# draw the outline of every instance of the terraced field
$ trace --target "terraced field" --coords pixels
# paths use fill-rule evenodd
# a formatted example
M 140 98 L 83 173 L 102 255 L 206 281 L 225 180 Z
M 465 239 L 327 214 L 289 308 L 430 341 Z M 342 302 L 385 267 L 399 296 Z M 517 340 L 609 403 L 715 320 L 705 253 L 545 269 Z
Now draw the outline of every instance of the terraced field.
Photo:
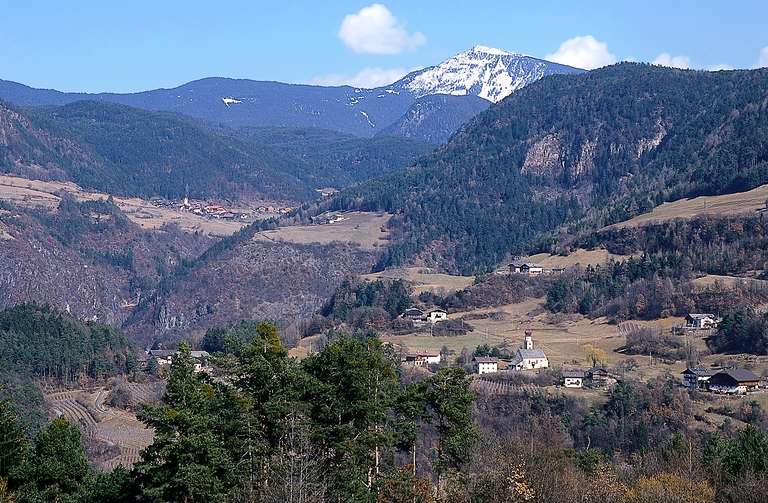
M 119 447 L 119 454 L 113 458 L 102 461 L 97 465 L 104 470 L 110 470 L 119 465 L 130 467 L 140 459 L 140 451 L 151 444 L 154 434 L 152 430 L 145 427 L 132 413 L 110 407 L 104 403 L 109 391 L 101 387 L 93 391 L 79 390 L 56 391 L 47 394 L 46 398 L 52 415 L 65 417 L 69 422 L 79 427 L 84 436 Z M 146 385 L 136 385 L 135 389 L 149 396 L 150 388 Z

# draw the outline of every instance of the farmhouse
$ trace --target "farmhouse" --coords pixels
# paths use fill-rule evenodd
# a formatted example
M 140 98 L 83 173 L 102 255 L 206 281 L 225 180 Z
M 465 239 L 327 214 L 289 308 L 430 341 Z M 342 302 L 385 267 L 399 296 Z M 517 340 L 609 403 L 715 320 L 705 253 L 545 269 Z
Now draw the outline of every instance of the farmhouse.
M 562 383 L 564 387 L 569 388 L 582 388 L 584 383 L 585 373 L 583 370 L 563 370 L 562 373 Z
M 480 375 L 488 373 L 494 373 L 498 371 L 498 358 L 492 357 L 475 357 L 473 360 L 474 365 L 477 373 Z
M 717 372 L 709 378 L 709 389 L 715 393 L 734 394 L 745 394 L 750 391 L 757 389 L 760 378 L 750 371 L 743 369 L 728 369 Z
M 430 365 L 438 365 L 441 361 L 441 356 L 439 352 L 418 352 L 414 353 L 410 353 L 405 355 L 403 359 L 403 363 L 419 367 L 427 367 Z
M 509 367 L 518 370 L 528 370 L 549 367 L 549 362 L 544 352 L 540 349 L 534 348 L 534 344 L 531 331 L 526 331 L 523 345 L 516 353 L 510 363 Z
M 717 326 L 718 320 L 713 314 L 705 313 L 690 313 L 685 318 L 684 329 L 703 330 L 714 328 Z
M 401 316 L 404 319 L 410 320 L 416 322 L 420 321 L 424 321 L 425 315 L 424 311 L 420 309 L 416 308 L 409 308 L 404 311 Z
M 681 373 L 683 386 L 684 386 L 690 389 L 707 389 L 710 378 L 718 371 L 702 368 L 688 368 Z
M 428 312 L 426 317 L 429 322 L 434 324 L 438 322 L 448 320 L 448 313 L 441 309 L 433 309 Z
M 515 261 L 511 263 L 510 262 L 509 267 L 510 273 L 514 273 L 532 275 L 538 275 L 544 273 L 544 268 L 539 264 L 534 263 L 530 262 L 520 261 Z

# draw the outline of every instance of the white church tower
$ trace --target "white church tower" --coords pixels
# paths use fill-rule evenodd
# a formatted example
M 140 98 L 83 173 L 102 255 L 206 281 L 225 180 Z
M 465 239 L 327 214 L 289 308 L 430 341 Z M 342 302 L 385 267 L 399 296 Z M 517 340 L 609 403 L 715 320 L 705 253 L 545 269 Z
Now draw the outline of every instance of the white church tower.
M 532 331 L 526 329 L 525 333 L 523 349 L 530 350 L 534 349 L 534 345 L 532 335 Z

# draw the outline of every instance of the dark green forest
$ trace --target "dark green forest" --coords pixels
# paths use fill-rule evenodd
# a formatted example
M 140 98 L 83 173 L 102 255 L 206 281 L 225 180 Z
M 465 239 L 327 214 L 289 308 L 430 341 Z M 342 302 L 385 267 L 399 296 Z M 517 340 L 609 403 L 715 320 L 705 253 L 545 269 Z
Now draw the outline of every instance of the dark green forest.
M 82 321 L 66 313 L 61 313 L 50 308 L 31 305 L 20 305 L 0 312 L 0 367 L 3 373 L 22 375 L 31 378 L 51 379 L 63 383 L 76 380 L 80 375 L 94 378 L 126 372 L 136 362 L 130 344 L 124 335 L 107 325 L 89 321 Z
M 431 151 L 435 146 L 422 140 L 386 136 L 367 138 L 361 138 L 333 131 L 311 128 L 243 128 L 230 133 L 239 138 L 262 145 L 267 145 L 299 161 L 293 165 L 288 165 L 285 169 L 298 168 L 292 174 L 315 187 L 333 187 L 340 188 L 364 181 L 389 172 L 399 170 L 411 165 L 421 156 Z
M 400 264 L 417 256 L 453 272 L 474 272 L 494 268 L 508 253 L 521 254 L 532 249 L 541 236 L 572 222 L 572 230 L 618 222 L 648 210 L 665 201 L 706 194 L 720 194 L 746 190 L 768 182 L 768 113 L 764 105 L 768 92 L 768 70 L 720 72 L 686 71 L 641 64 L 624 63 L 578 75 L 547 77 L 521 90 L 472 120 L 446 146 L 425 157 L 404 173 L 390 174 L 342 192 L 329 206 L 333 209 L 385 210 L 396 214 L 390 223 L 396 240 L 378 267 Z
M 78 102 L 58 107 L 40 107 L 25 110 L 34 125 L 47 133 L 71 140 L 93 154 L 91 163 L 63 165 L 68 176 L 81 186 L 123 195 L 183 197 L 188 187 L 190 197 L 213 197 L 235 198 L 259 193 L 271 197 L 307 199 L 313 196 L 312 191 L 292 173 L 300 171 L 294 160 L 269 147 L 223 137 L 212 132 L 204 125 L 192 119 L 168 113 L 151 112 L 106 102 Z

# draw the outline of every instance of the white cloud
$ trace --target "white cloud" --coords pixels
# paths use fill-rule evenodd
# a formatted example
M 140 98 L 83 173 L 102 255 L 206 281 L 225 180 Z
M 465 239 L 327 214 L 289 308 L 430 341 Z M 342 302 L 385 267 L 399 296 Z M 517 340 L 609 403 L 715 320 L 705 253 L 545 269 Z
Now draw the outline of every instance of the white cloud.
M 768 67 L 768 46 L 767 46 L 763 48 L 762 48 L 759 54 L 758 61 L 756 67 L 760 68 L 763 67 Z
M 734 70 L 732 66 L 727 64 L 714 64 L 716 65 L 711 65 L 706 69 L 709 71 Z
M 616 56 L 609 51 L 607 44 L 596 39 L 591 35 L 573 37 L 562 43 L 556 52 L 546 55 L 544 59 L 588 70 L 612 64 L 617 61 Z
M 652 62 L 654 64 L 663 66 L 683 69 L 687 69 L 691 68 L 690 59 L 686 56 L 681 55 L 679 56 L 673 56 L 665 52 L 658 55 Z
M 316 76 L 311 79 L 310 83 L 314 85 L 329 86 L 334 86 L 349 85 L 354 87 L 367 88 L 373 88 L 387 85 L 395 82 L 407 74 L 408 70 L 404 68 L 365 68 L 355 75 L 343 74 L 332 74 Z
M 350 48 L 357 53 L 384 54 L 396 54 L 408 50 L 412 50 L 426 42 L 426 37 L 420 32 L 409 33 L 404 25 L 394 17 L 387 7 L 381 4 L 373 4 L 363 8 L 356 13 L 347 15 L 342 22 L 338 35 L 341 40 Z

